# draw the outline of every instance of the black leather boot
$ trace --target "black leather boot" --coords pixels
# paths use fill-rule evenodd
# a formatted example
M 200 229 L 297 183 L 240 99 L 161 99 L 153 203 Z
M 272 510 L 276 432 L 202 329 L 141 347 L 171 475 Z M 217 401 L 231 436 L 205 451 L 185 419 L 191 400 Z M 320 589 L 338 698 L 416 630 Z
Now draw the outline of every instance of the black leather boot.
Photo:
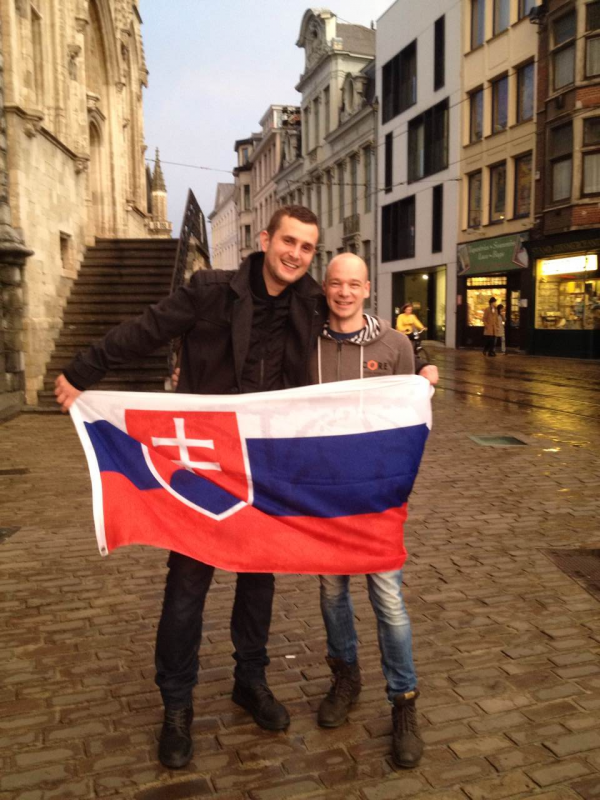
M 168 706 L 165 710 L 164 721 L 160 736 L 158 753 L 160 762 L 165 766 L 172 769 L 179 769 L 188 764 L 193 754 L 193 744 L 190 731 L 194 714 L 192 706 L 174 708 Z
M 392 754 L 395 765 L 405 768 L 412 768 L 418 765 L 423 752 L 423 743 L 421 738 L 417 720 L 416 701 L 419 695 L 419 689 L 394 696 L 392 714 L 393 729 L 392 748 Z
M 251 684 L 245 684 L 235 681 L 231 700 L 249 712 L 260 727 L 269 730 L 284 730 L 290 725 L 290 718 L 286 709 L 273 695 L 265 681 L 256 682 Z
M 358 660 L 353 664 L 348 664 L 341 659 L 336 659 L 328 657 L 327 661 L 332 671 L 332 684 L 328 693 L 321 703 L 318 712 L 318 723 L 321 727 L 330 728 L 338 727 L 346 721 L 351 706 L 356 702 L 361 690 L 361 681 Z

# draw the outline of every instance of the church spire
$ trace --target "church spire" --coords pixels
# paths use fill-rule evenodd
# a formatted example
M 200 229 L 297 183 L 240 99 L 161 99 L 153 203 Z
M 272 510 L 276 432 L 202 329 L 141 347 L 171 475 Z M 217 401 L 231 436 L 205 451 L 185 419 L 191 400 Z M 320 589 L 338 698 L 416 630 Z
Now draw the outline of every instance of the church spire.
M 154 172 L 152 182 L 152 191 L 166 191 L 166 186 L 164 177 L 161 166 L 158 147 L 156 148 L 155 161 Z

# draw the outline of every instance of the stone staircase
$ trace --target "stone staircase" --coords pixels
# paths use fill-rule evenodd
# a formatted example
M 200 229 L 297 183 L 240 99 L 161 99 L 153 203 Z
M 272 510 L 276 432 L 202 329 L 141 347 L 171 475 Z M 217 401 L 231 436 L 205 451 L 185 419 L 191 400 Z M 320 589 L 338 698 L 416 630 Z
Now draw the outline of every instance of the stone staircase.
M 53 392 L 55 379 L 76 353 L 104 335 L 110 328 L 127 319 L 137 316 L 150 304 L 155 303 L 169 294 L 178 240 L 170 239 L 97 239 L 95 246 L 87 248 L 85 257 L 65 307 L 62 328 L 46 370 L 43 389 L 38 395 L 38 409 L 57 409 Z M 110 372 L 94 389 L 132 391 L 162 391 L 167 373 L 167 347 L 149 356 Z

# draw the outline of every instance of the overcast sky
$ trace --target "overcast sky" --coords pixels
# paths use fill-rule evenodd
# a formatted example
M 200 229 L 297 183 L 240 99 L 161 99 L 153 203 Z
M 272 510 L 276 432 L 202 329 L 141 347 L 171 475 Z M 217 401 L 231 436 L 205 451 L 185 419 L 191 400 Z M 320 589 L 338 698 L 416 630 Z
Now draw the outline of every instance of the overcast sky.
M 188 188 L 192 188 L 207 217 L 213 208 L 217 182 L 233 182 L 231 171 L 235 164 L 234 142 L 260 129 L 259 120 L 270 104 L 300 104 L 300 95 L 294 88 L 303 69 L 304 51 L 296 47 L 302 16 L 309 6 L 299 0 L 195 0 L 141 0 L 142 32 L 149 75 L 149 88 L 144 92 L 145 132 L 148 147 L 147 156 L 153 158 L 155 146 L 159 148 L 168 190 L 169 216 L 173 224 L 174 235 L 178 236 Z M 342 21 L 370 26 L 392 4 L 392 0 L 337 0 L 330 8 Z M 171 165 L 167 161 L 222 170 L 218 172 Z

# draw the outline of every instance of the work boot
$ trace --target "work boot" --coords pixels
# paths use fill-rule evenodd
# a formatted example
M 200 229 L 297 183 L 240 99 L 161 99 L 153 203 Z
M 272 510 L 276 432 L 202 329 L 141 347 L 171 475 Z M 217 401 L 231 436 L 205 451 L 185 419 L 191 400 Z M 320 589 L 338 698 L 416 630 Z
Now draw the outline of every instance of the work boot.
M 244 684 L 236 680 L 233 687 L 232 700 L 249 712 L 260 727 L 267 730 L 277 731 L 286 729 L 290 723 L 290 717 L 285 707 L 275 698 L 264 680 L 249 684 Z
M 398 766 L 406 768 L 412 768 L 418 765 L 423 752 L 423 743 L 421 738 L 417 720 L 416 701 L 420 691 L 416 689 L 405 693 L 396 695 L 393 700 L 392 717 L 393 726 L 392 743 L 392 754 L 394 763 Z
M 188 764 L 193 754 L 193 745 L 190 730 L 194 714 L 192 706 L 174 708 L 170 707 L 165 708 L 164 721 L 160 736 L 158 753 L 160 762 L 166 767 L 173 769 L 179 769 Z
M 361 681 L 358 660 L 352 664 L 348 664 L 341 659 L 336 659 L 328 657 L 327 661 L 332 671 L 332 684 L 328 693 L 321 703 L 318 712 L 318 725 L 327 728 L 334 728 L 340 726 L 346 721 L 350 708 L 357 700 L 361 690 Z

